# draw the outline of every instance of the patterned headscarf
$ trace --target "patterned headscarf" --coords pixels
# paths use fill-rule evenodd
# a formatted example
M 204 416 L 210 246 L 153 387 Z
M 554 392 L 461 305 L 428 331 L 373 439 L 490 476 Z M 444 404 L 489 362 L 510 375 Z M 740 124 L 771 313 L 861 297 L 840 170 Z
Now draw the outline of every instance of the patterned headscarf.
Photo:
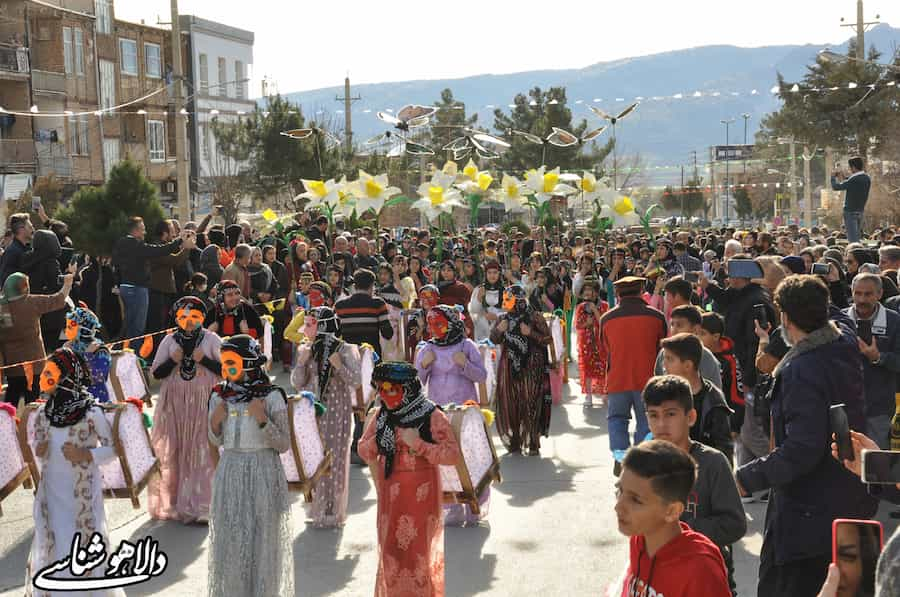
M 240 301 L 234 309 L 228 309 L 225 304 L 225 296 L 226 292 L 230 292 L 236 290 L 240 293 L 240 286 L 235 282 L 231 280 L 221 280 L 216 286 L 216 295 L 215 304 L 217 317 L 221 318 L 228 315 L 236 316 L 240 309 L 241 305 Z
M 216 390 L 223 399 L 232 404 L 250 401 L 255 398 L 264 398 L 272 391 L 281 389 L 272 384 L 264 368 L 268 358 L 263 354 L 261 346 L 257 340 L 246 334 L 238 334 L 222 342 L 220 352 L 233 351 L 243 359 L 243 367 L 245 379 L 239 382 L 227 380 L 218 385 Z M 283 397 L 285 392 L 281 391 Z
M 189 333 L 178 326 L 173 335 L 174 340 L 182 350 L 183 354 L 179 369 L 180 376 L 183 380 L 188 381 L 194 378 L 197 372 L 197 365 L 193 358 L 193 352 L 202 342 L 205 331 L 201 325 Z M 207 309 L 203 300 L 193 296 L 185 296 L 176 301 L 172 308 L 174 315 L 184 308 L 201 311 L 205 319 Z
M 66 318 L 78 326 L 78 333 L 76 338 L 72 341 L 72 345 L 76 352 L 82 353 L 86 352 L 89 346 L 97 341 L 96 335 L 101 326 L 99 319 L 91 310 L 85 307 L 79 307 L 67 313 Z
M 372 385 L 377 390 L 382 382 L 397 383 L 403 385 L 404 396 L 399 406 L 392 411 L 382 402 L 376 421 L 376 440 L 378 451 L 385 459 L 384 478 L 391 476 L 396 449 L 396 428 L 418 428 L 421 439 L 430 443 L 435 443 L 431 433 L 430 418 L 437 405 L 425 397 L 415 367 L 409 363 L 397 361 L 382 361 L 375 366 L 372 377 Z
M 48 362 L 54 363 L 59 369 L 61 374 L 56 386 L 56 391 L 48 400 L 44 411 L 50 425 L 54 427 L 66 427 L 76 424 L 82 420 L 90 407 L 94 405 L 95 401 L 94 397 L 87 391 L 92 382 L 89 367 L 83 356 L 68 347 L 62 347 L 48 357 Z
M 333 309 L 329 307 L 322 306 L 313 309 L 310 314 L 317 322 L 316 334 L 312 347 L 312 354 L 316 362 L 319 385 L 319 398 L 324 402 L 326 389 L 330 380 L 333 369 L 330 359 L 331 355 L 337 353 L 341 348 L 344 342 L 337 337 L 340 332 L 340 323 Z
M 505 290 L 505 296 L 515 300 L 514 306 L 507 314 L 508 327 L 504 335 L 504 340 L 512 369 L 517 374 L 522 371 L 529 354 L 529 340 L 520 333 L 520 324 L 530 322 L 532 310 L 528 303 L 526 292 L 521 286 L 513 285 Z M 508 302 L 505 297 L 504 302 Z
M 432 336 L 429 342 L 437 346 L 449 346 L 457 344 L 466 338 L 465 326 L 460 316 L 460 311 L 452 306 L 444 305 L 437 305 L 428 312 L 427 317 L 440 316 L 444 317 L 448 323 L 448 330 L 444 337 L 439 339 Z

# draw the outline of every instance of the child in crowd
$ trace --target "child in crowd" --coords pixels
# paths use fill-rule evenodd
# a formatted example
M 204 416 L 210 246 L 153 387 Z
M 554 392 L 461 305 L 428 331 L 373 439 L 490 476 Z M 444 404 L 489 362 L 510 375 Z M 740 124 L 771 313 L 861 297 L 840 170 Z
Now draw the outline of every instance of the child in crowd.
M 690 431 L 699 416 L 694 408 L 690 385 L 682 378 L 672 375 L 653 377 L 645 387 L 642 395 L 650 428 L 654 438 L 671 442 L 689 454 L 697 462 L 697 478 L 681 517 L 682 521 L 711 540 L 721 549 L 729 574 L 729 583 L 734 590 L 731 545 L 743 537 L 747 529 L 746 515 L 727 460 L 721 452 L 691 439 Z
M 600 406 L 604 403 L 606 391 L 606 375 L 605 368 L 607 357 L 603 345 L 600 341 L 600 318 L 608 309 L 607 302 L 599 299 L 600 283 L 593 275 L 585 278 L 580 290 L 580 302 L 576 308 L 574 320 L 577 334 L 578 354 L 578 364 L 582 391 L 585 395 L 584 406 L 590 408 L 593 404 L 593 392 L 597 391 Z
M 720 551 L 712 541 L 681 520 L 696 478 L 696 463 L 685 451 L 666 441 L 650 440 L 630 448 L 624 457 L 622 474 L 616 484 L 617 498 L 615 509 L 619 531 L 630 538 L 630 555 L 620 597 L 638 597 L 661 595 L 668 597 L 731 597 L 726 570 Z
M 722 382 L 721 388 L 728 404 L 732 410 L 731 425 L 732 432 L 735 436 L 739 433 L 744 420 L 745 404 L 743 378 L 740 366 L 734 354 L 734 341 L 724 336 L 725 326 L 724 318 L 720 314 L 712 312 L 702 314 L 699 337 L 704 346 L 715 355 L 720 365 Z

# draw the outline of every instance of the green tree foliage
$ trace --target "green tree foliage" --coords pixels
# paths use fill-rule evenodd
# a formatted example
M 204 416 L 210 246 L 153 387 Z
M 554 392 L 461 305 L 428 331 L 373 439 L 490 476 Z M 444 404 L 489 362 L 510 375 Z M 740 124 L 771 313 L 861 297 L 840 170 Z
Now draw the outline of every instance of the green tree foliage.
M 113 167 L 105 185 L 101 187 L 86 187 L 77 192 L 68 206 L 57 213 L 55 217 L 67 223 L 76 249 L 92 256 L 109 256 L 116 241 L 127 232 L 127 219 L 134 216 L 143 217 L 147 230 L 153 230 L 157 223 L 164 218 L 156 187 L 145 177 L 141 167 L 127 158 Z
M 441 168 L 449 158 L 448 152 L 444 152 L 440 149 L 455 138 L 462 134 L 462 128 L 476 128 L 478 114 L 467 115 L 465 103 L 455 99 L 451 89 L 447 88 L 441 92 L 440 100 L 432 104 L 439 109 L 432 118 L 430 137 L 427 144 L 434 149 L 436 154 L 432 160 L 437 168 Z
M 740 187 L 732 191 L 735 202 L 735 210 L 739 218 L 743 220 L 752 218 L 754 210 L 750 195 L 746 188 Z
M 777 79 L 780 99 L 784 102 L 781 109 L 766 116 L 762 122 L 763 139 L 771 140 L 776 138 L 793 136 L 797 139 L 823 147 L 829 146 L 839 150 L 866 156 L 873 150 L 877 152 L 886 123 L 897 116 L 898 88 L 885 86 L 891 74 L 882 67 L 853 60 L 829 59 L 819 55 L 799 82 L 789 82 L 779 73 Z M 868 54 L 869 61 L 877 61 L 881 55 L 873 47 Z M 855 56 L 855 44 L 852 40 L 847 51 L 850 58 Z M 900 64 L 900 55 L 895 63 Z
M 706 203 L 705 197 L 700 187 L 702 180 L 697 179 L 693 179 L 688 181 L 686 185 L 679 189 L 674 189 L 670 186 L 667 186 L 661 199 L 662 207 L 670 211 L 674 210 L 683 215 L 690 217 L 699 211 L 703 211 Z
M 518 94 L 514 100 L 514 106 L 509 114 L 500 109 L 494 111 L 494 132 L 512 143 L 497 162 L 498 169 L 507 170 L 517 173 L 540 166 L 544 148 L 521 137 L 512 135 L 509 131 L 516 130 L 531 133 L 544 139 L 552 132 L 552 127 L 561 128 L 580 137 L 588 130 L 588 122 L 583 118 L 578 124 L 574 123 L 571 109 L 567 106 L 566 91 L 565 87 L 552 87 L 545 92 L 536 86 L 526 94 Z M 549 168 L 559 167 L 563 170 L 597 170 L 612 150 L 613 142 L 610 136 L 604 145 L 599 146 L 594 142 L 587 146 L 577 145 L 565 148 L 547 145 L 544 164 Z M 600 126 L 599 122 L 593 124 Z

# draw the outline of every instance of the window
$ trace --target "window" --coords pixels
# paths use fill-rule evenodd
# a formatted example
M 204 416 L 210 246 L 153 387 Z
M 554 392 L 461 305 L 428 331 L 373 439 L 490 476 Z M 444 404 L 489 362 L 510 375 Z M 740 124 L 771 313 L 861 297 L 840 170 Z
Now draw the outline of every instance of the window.
M 217 95 L 224 96 L 229 96 L 227 82 L 227 72 L 226 59 L 221 57 L 218 60 L 218 68 Z
M 70 148 L 71 155 L 86 155 L 89 153 L 88 138 L 88 120 L 87 116 L 73 116 L 68 119 L 69 128 Z
M 160 47 L 158 44 L 146 43 L 144 44 L 145 66 L 145 72 L 147 77 L 152 78 L 161 78 L 161 66 Z
M 209 93 L 208 72 L 208 60 L 207 55 L 201 53 L 199 56 L 199 67 L 200 93 L 205 95 Z
M 199 134 L 200 138 L 201 154 L 204 159 L 209 160 L 210 156 L 209 131 L 209 128 L 207 124 L 204 123 L 199 125 Z
M 119 139 L 107 138 L 103 140 L 103 153 L 105 177 L 108 179 L 111 170 L 120 160 Z
M 63 27 L 64 56 L 65 74 L 72 74 L 74 71 L 74 63 L 72 41 L 72 28 L 68 27 Z
M 123 74 L 138 76 L 137 44 L 135 40 L 119 38 L 120 54 L 120 69 Z
M 112 32 L 111 27 L 111 16 L 110 12 L 111 4 L 111 0 L 95 0 L 96 30 L 97 33 L 105 34 L 109 34 Z
M 112 61 L 100 59 L 99 63 L 100 79 L 100 102 L 102 108 L 112 108 L 116 103 L 115 94 L 115 67 Z
M 235 63 L 235 85 L 236 97 L 243 100 L 246 96 L 245 89 L 245 82 L 244 65 L 242 61 L 236 60 Z
M 75 71 L 77 75 L 84 76 L 85 72 L 84 67 L 84 56 L 83 31 L 79 28 L 73 28 L 74 38 L 74 55 Z
M 149 120 L 147 124 L 148 128 L 148 137 L 149 156 L 151 162 L 160 162 L 165 161 L 166 135 L 165 130 L 165 122 L 156 120 Z

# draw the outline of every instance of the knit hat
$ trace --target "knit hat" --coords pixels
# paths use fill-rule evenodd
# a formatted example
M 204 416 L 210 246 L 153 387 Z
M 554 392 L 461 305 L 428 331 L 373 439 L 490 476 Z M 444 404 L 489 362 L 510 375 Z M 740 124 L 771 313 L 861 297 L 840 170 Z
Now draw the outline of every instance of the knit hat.
M 801 275 L 806 273 L 806 268 L 804 260 L 800 257 L 796 256 L 787 256 L 781 259 L 780 264 L 785 266 L 794 274 L 799 274 Z

